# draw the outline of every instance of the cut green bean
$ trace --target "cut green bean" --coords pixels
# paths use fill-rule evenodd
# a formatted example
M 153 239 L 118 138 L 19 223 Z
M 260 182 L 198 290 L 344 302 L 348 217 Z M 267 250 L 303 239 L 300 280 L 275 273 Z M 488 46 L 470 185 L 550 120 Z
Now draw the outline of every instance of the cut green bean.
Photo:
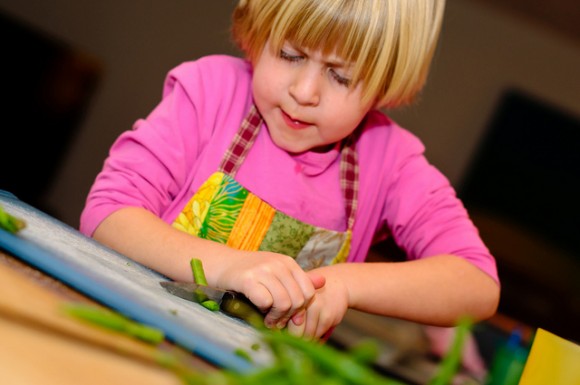
M 190 264 L 192 271 L 194 282 L 200 285 L 207 286 L 207 281 L 201 260 L 196 258 L 190 259 Z M 207 295 L 200 290 L 196 290 L 194 294 L 196 296 L 195 300 L 203 306 L 208 309 L 212 311 L 220 311 L 220 305 L 215 301 L 208 298 Z
M 242 358 L 248 362 L 252 364 L 253 360 L 251 356 L 246 350 L 239 348 L 238 348 L 234 350 L 234 354 Z
M 200 303 L 200 304 L 208 300 L 209 300 L 209 298 L 206 293 L 203 290 L 199 289 L 195 289 L 193 293 L 194 298 L 194 302 Z
M 471 320 L 467 318 L 463 318 L 458 323 L 455 331 L 455 335 L 451 346 L 444 356 L 438 369 L 433 378 L 429 381 L 428 385 L 447 385 L 452 383 L 453 378 L 461 364 L 462 352 L 465 340 L 471 329 L 472 324 Z
M 204 300 L 206 301 L 201 302 L 201 305 L 208 309 L 212 311 L 219 311 L 220 309 L 220 305 L 215 301 L 210 299 Z
M 12 215 L 5 211 L 3 207 L 0 204 L 0 228 L 5 230 L 11 233 L 16 233 L 24 228 L 25 228 L 26 224 L 23 220 L 16 217 Z
M 192 258 L 190 262 L 191 267 L 193 275 L 194 281 L 196 284 L 207 286 L 208 284 L 206 279 L 205 274 L 201 260 L 196 258 Z
M 113 311 L 88 304 L 74 303 L 68 303 L 63 306 L 64 313 L 72 316 L 112 330 L 118 331 L 152 344 L 158 344 L 164 340 L 164 334 L 161 330 L 135 322 Z

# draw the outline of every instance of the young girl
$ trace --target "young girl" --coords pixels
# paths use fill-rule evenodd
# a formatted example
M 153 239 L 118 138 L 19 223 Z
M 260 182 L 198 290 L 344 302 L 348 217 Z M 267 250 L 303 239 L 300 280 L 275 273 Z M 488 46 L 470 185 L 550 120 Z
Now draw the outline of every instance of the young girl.
M 440 326 L 451 326 L 463 315 L 479 320 L 492 316 L 498 304 L 499 286 L 495 263 L 446 178 L 425 160 L 421 142 L 377 109 L 410 104 L 424 84 L 439 34 L 444 5 L 444 0 L 241 0 L 233 14 L 233 35 L 247 59 L 215 55 L 182 64 L 168 74 L 160 104 L 148 116 L 118 138 L 90 192 L 81 219 L 81 231 L 124 254 L 176 280 L 191 280 L 190 259 L 201 258 L 210 285 L 242 292 L 266 313 L 266 327 L 287 327 L 293 334 L 319 338 L 340 322 L 348 308 Z M 372 244 L 390 235 L 409 258 L 406 262 L 363 263 Z

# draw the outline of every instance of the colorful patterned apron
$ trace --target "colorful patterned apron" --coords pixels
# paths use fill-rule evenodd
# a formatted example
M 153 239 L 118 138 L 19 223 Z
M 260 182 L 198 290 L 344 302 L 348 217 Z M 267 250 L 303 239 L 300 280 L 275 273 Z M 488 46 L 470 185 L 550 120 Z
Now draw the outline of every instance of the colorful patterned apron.
M 198 237 L 215 241 L 241 250 L 252 251 L 269 251 L 283 254 L 293 257 L 304 270 L 309 270 L 317 267 L 346 261 L 349 251 L 357 202 L 358 184 L 358 166 L 354 135 L 346 139 L 341 150 L 340 171 L 340 184 L 346 204 L 347 231 L 341 232 L 325 229 L 302 222 L 275 209 L 242 186 L 234 179 L 235 175 L 253 144 L 262 124 L 263 120 L 253 105 L 240 127 L 223 159 L 218 171 L 212 174 L 189 201 L 173 223 L 173 227 Z

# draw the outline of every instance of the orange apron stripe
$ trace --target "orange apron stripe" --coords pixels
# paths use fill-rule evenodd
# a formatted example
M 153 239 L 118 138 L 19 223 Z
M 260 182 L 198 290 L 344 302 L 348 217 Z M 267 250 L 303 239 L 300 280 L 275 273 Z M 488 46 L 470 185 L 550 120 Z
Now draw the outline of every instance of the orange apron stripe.
M 227 245 L 237 249 L 249 251 L 257 251 L 266 234 L 276 211 L 269 205 L 254 195 L 250 193 L 245 200 L 242 208 L 227 241 Z

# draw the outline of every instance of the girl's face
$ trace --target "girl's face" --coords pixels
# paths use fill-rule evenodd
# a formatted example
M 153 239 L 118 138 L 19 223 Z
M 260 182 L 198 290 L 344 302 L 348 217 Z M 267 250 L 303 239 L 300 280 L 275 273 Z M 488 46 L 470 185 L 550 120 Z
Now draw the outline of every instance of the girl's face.
M 324 151 L 353 132 L 372 105 L 362 103 L 362 85 L 358 84 L 354 87 L 350 87 L 350 67 L 336 56 L 323 56 L 320 52 L 303 50 L 286 42 L 280 51 L 273 53 L 267 43 L 254 65 L 253 92 L 255 103 L 266 123 L 274 143 L 281 148 L 292 153 L 298 153 L 310 150 Z

